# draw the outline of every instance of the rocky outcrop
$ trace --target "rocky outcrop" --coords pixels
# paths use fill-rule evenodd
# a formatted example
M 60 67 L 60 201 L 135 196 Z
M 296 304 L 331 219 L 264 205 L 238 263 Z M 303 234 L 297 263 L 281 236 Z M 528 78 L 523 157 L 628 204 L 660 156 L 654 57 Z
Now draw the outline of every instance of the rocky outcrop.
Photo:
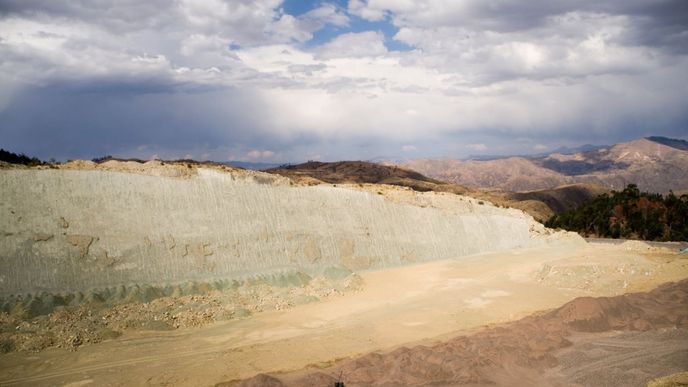
M 127 284 L 163 284 L 245 277 L 296 270 L 310 274 L 334 267 L 364 270 L 542 244 L 552 237 L 547 230 L 520 211 L 503 209 L 469 198 L 447 193 L 420 193 L 398 188 L 389 195 L 370 190 L 330 186 L 291 186 L 288 179 L 255 173 L 199 168 L 183 175 L 167 173 L 164 166 L 156 164 L 153 172 L 142 169 L 119 171 L 114 164 L 104 168 L 38 169 L 5 169 L 0 172 L 0 284 L 0 296 L 21 293 L 76 291 Z

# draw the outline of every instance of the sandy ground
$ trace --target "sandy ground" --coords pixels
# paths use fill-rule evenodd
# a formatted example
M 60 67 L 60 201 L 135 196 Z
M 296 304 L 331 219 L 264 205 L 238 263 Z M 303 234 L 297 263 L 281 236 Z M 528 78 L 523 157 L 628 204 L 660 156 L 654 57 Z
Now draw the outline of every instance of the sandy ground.
M 688 364 L 688 280 L 664 284 L 649 292 L 632 293 L 611 297 L 579 297 L 549 312 L 532 315 L 514 322 L 501 324 L 470 334 L 427 345 L 402 346 L 388 352 L 378 351 L 338 363 L 328 368 L 318 370 L 308 369 L 291 373 L 261 374 L 238 383 L 226 382 L 222 387 L 247 387 L 260 386 L 281 387 L 320 387 L 334 384 L 336 376 L 350 387 L 391 386 L 549 386 L 600 386 L 617 387 L 644 386 L 653 379 L 685 370 Z
M 264 312 L 244 320 L 217 323 L 208 327 L 167 332 L 126 332 L 121 338 L 79 348 L 76 352 L 53 348 L 39 353 L 16 353 L 0 355 L 0 385 L 211 385 L 223 381 L 247 378 L 259 373 L 297 370 L 307 367 L 324 367 L 337 360 L 378 350 L 390 350 L 403 344 L 431 343 L 480 329 L 486 325 L 515 320 L 535 312 L 557 307 L 579 296 L 607 296 L 651 289 L 662 283 L 688 278 L 688 259 L 667 250 L 639 248 L 635 245 L 590 244 L 586 246 L 563 245 L 495 254 L 485 254 L 361 274 L 365 283 L 362 291 L 318 303 L 302 305 L 285 311 Z

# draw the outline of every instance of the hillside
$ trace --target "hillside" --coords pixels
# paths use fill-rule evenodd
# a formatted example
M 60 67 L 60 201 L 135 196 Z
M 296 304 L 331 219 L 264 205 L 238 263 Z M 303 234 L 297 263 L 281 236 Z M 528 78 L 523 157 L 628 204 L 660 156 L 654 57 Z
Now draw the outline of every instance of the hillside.
M 454 184 L 450 184 L 427 177 L 415 171 L 395 166 L 389 166 L 370 162 L 358 161 L 321 162 L 309 161 L 309 162 L 301 164 L 268 169 L 264 172 L 285 176 L 298 183 L 305 184 L 316 184 L 320 182 L 335 184 L 383 184 L 407 187 L 420 192 L 434 191 L 439 192 L 448 192 L 463 194 L 469 191 L 464 187 Z
M 506 193 L 507 198 L 518 201 L 535 200 L 543 202 L 551 209 L 553 213 L 559 214 L 579 206 L 587 201 L 592 199 L 602 194 L 609 192 L 609 189 L 593 184 L 573 184 L 550 189 L 522 192 Z
M 663 193 L 688 189 L 688 152 L 684 146 L 685 141 L 654 137 L 650 137 L 595 150 L 568 154 L 555 153 L 544 156 L 532 157 L 515 157 L 485 161 L 473 160 L 464 161 L 456 160 L 412 160 L 401 165 L 431 177 L 475 188 L 492 189 L 520 192 L 555 188 L 559 186 L 578 183 L 599 185 L 612 189 L 622 189 L 628 184 L 637 184 L 641 190 Z
M 542 222 L 548 219 L 553 215 L 575 207 L 587 200 L 609 190 L 593 184 L 578 184 L 559 187 L 554 189 L 519 193 L 484 190 L 485 189 L 470 189 L 463 186 L 434 179 L 417 172 L 405 168 L 361 161 L 342 161 L 330 163 L 311 162 L 266 170 L 266 172 L 288 177 L 297 183 L 309 185 L 322 183 L 341 184 L 383 184 L 407 187 L 420 192 L 432 191 L 437 192 L 447 192 L 469 196 L 482 200 L 491 202 L 499 206 L 516 208 L 525 211 L 537 220 Z
M 658 143 L 673 147 L 680 150 L 688 150 L 688 141 L 658 136 L 650 136 L 652 137 L 647 137 L 647 139 Z
M 266 275 L 317 274 L 330 267 L 344 267 L 350 270 L 378 268 L 467 255 L 488 250 L 503 250 L 546 242 L 535 237 L 534 230 L 546 231 L 521 211 L 498 208 L 468 197 L 432 192 L 423 193 L 377 185 L 367 188 L 351 188 L 328 185 L 295 187 L 288 179 L 274 175 L 219 166 L 152 161 L 144 163 L 111 161 L 100 163 L 77 161 L 55 168 L 0 169 L 0 231 L 0 295 L 46 291 L 80 291 L 128 284 L 145 285 L 164 284 Z
M 400 165 L 409 168 L 429 176 L 446 181 L 464 185 L 471 188 L 496 189 L 507 191 L 525 191 L 547 189 L 573 183 L 570 179 L 557 172 L 540 167 L 532 160 L 521 157 L 512 157 L 507 159 L 485 160 L 487 161 L 475 160 L 464 161 L 458 160 L 413 160 Z

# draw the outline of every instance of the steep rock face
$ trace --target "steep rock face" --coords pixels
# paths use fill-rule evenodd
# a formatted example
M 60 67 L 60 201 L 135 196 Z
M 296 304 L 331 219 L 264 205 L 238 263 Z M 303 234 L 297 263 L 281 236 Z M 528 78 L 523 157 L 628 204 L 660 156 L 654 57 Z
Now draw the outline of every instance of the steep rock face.
M 284 180 L 264 179 L 199 167 L 195 174 L 182 178 L 99 170 L 55 170 L 13 169 L 0 171 L 0 282 L 0 295 L 46 291 L 50 292 L 73 291 L 124 284 L 164 284 L 221 278 L 237 278 L 293 270 L 313 273 L 336 265 L 354 270 L 370 269 L 547 243 L 549 231 L 519 211 L 498 208 L 456 195 L 401 191 L 395 194 L 409 198 L 390 200 L 375 192 L 330 186 L 294 187 Z M 446 207 L 429 205 L 439 201 Z

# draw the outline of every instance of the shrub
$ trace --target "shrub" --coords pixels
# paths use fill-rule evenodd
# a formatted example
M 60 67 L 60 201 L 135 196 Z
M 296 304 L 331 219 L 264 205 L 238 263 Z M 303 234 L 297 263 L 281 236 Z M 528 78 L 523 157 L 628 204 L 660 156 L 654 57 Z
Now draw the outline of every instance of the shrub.
M 545 225 L 552 228 L 561 228 L 572 231 L 576 231 L 585 235 L 592 235 L 615 238 L 621 237 L 626 238 L 632 237 L 648 240 L 688 240 L 688 194 L 677 197 L 671 192 L 665 197 L 659 194 L 641 192 L 636 185 L 630 184 L 621 192 L 612 191 L 611 195 L 604 194 L 588 201 L 576 208 L 554 216 L 547 221 Z

